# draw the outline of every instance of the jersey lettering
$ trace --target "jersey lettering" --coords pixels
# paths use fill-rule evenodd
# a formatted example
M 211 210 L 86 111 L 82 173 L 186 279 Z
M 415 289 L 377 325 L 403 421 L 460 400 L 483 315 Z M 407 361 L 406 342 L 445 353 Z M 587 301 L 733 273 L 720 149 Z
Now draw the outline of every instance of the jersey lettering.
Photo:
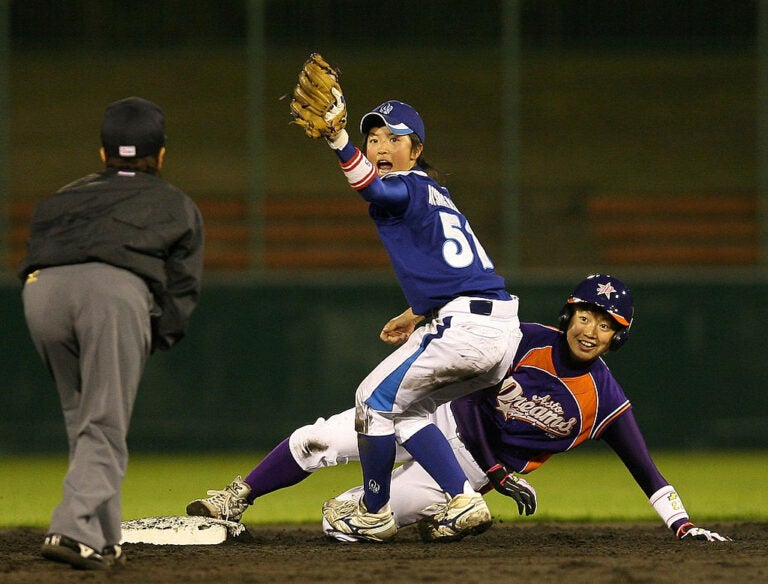
M 542 430 L 548 434 L 561 438 L 568 437 L 578 422 L 574 416 L 566 420 L 563 415 L 564 409 L 560 403 L 552 399 L 550 395 L 532 395 L 529 399 L 524 393 L 522 388 L 514 380 L 510 378 L 498 395 L 496 409 L 503 414 L 505 420 L 516 419 L 530 424 Z
M 452 200 L 447 197 L 436 188 L 432 185 L 428 185 L 429 204 L 435 206 L 440 206 L 449 208 L 457 212 L 459 212 Z

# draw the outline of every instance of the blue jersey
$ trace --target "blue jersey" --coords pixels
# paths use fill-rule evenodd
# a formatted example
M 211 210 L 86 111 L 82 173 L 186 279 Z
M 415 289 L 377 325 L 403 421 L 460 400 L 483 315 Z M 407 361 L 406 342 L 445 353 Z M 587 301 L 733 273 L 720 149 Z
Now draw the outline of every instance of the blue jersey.
M 361 193 L 370 203 L 369 212 L 377 227 L 380 238 L 386 249 L 407 300 L 416 314 L 424 315 L 459 296 L 476 296 L 494 299 L 509 299 L 503 278 L 494 271 L 493 263 L 474 234 L 466 218 L 457 208 L 446 189 L 417 167 L 408 171 L 394 172 L 385 175 L 381 183 L 362 189 Z M 404 208 L 388 206 L 386 200 L 375 200 L 368 191 L 384 186 L 383 190 L 395 181 L 401 181 L 407 189 L 408 201 Z
M 589 439 L 598 439 L 610 424 L 630 409 L 630 402 L 602 359 L 598 359 L 586 365 L 573 362 L 570 358 L 564 335 L 560 330 L 538 324 L 522 323 L 523 338 L 516 353 L 509 375 L 498 387 L 460 398 L 451 403 L 458 429 L 469 449 L 481 465 L 499 461 L 509 469 L 524 473 L 535 469 L 554 454 L 569 450 Z

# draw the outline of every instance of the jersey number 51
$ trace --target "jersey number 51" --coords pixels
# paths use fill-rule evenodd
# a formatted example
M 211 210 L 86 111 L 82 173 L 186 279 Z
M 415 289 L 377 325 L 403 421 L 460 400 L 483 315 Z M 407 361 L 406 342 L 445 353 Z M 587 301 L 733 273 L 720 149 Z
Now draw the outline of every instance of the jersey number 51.
M 476 253 L 484 269 L 493 269 L 494 265 L 477 238 L 466 220 L 462 228 L 460 215 L 440 211 L 440 215 L 445 241 L 442 248 L 443 256 L 447 264 L 454 268 L 464 268 L 472 264 Z M 474 251 L 470 245 L 469 238 L 473 241 Z

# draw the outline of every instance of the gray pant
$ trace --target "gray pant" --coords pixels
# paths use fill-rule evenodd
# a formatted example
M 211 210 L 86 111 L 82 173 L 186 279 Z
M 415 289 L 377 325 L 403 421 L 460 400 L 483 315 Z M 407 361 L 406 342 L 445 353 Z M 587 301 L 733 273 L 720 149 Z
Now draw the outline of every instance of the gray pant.
M 27 278 L 22 294 L 26 319 L 35 347 L 53 376 L 59 395 L 68 438 L 69 468 L 64 482 L 63 499 L 53 513 L 49 533 L 61 533 L 99 550 L 118 543 L 121 537 L 121 487 L 128 459 L 126 438 L 137 390 L 150 350 L 151 337 L 150 314 L 152 299 L 148 288 L 143 280 L 131 272 L 101 262 L 45 268 Z

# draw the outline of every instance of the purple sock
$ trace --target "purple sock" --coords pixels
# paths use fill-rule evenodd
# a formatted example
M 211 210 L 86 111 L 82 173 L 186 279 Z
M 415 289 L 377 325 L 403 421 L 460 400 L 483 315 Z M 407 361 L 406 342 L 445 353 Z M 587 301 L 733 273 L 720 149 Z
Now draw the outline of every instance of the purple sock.
M 436 426 L 429 424 L 406 441 L 403 445 L 419 464 L 427 471 L 443 490 L 452 497 L 463 492 L 464 482 L 468 479 L 460 466 L 452 449 L 446 438 Z
M 394 434 L 383 436 L 373 436 L 358 434 L 358 445 L 363 475 L 364 497 L 363 501 L 367 509 L 372 512 L 377 512 L 388 503 L 390 496 L 391 475 L 395 461 L 396 447 Z
M 286 438 L 269 453 L 248 475 L 244 480 L 252 489 L 247 501 L 252 503 L 255 498 L 274 491 L 297 484 L 312 474 L 299 467 L 289 449 L 289 438 Z

